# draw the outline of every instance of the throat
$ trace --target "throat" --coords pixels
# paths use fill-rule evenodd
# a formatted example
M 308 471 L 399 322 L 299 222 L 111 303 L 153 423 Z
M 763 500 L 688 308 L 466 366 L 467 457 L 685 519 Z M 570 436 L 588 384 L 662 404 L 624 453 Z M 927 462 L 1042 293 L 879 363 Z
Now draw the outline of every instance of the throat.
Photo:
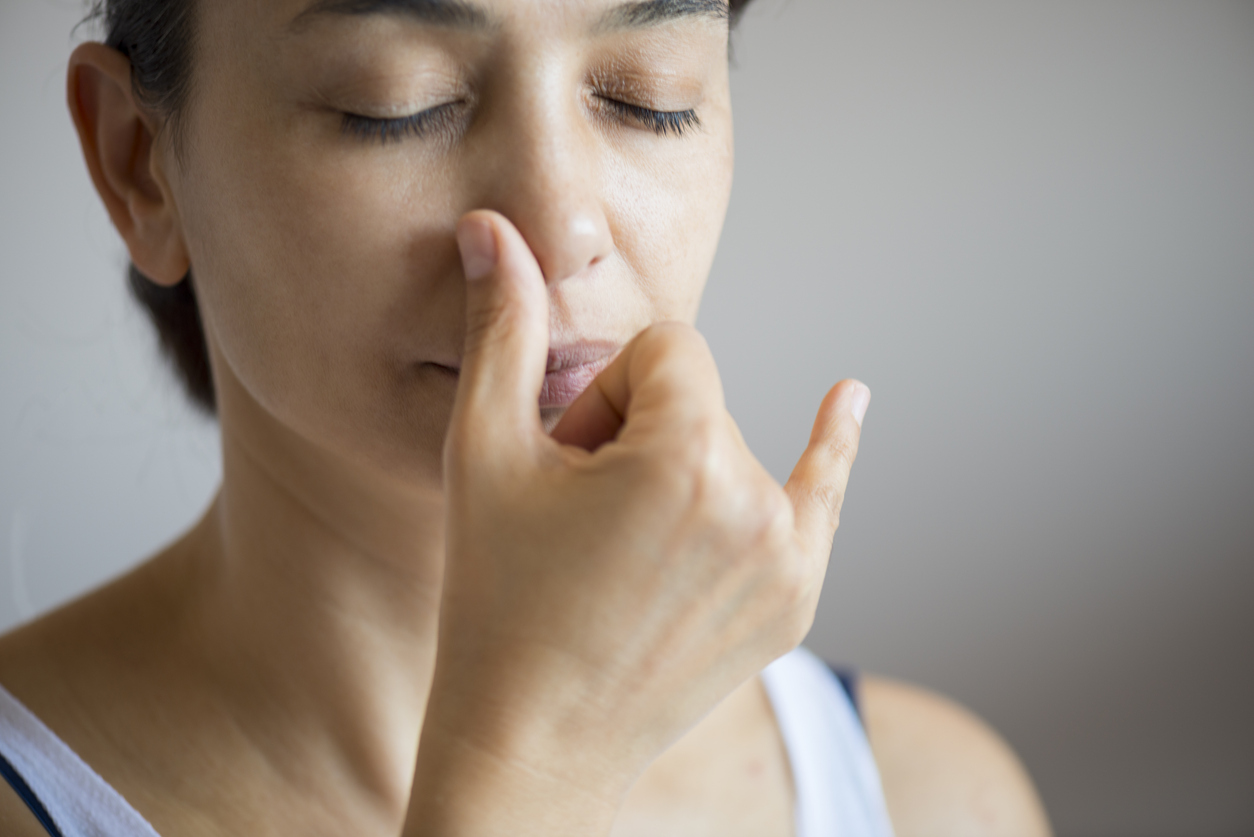
M 288 547 L 259 555 L 268 545 L 261 539 L 247 545 L 254 555 L 206 559 L 196 588 L 196 648 L 201 652 L 202 692 L 217 697 L 209 728 L 221 727 L 237 733 L 247 763 L 263 764 L 270 780 L 287 791 L 287 799 L 321 800 L 319 819 L 332 822 L 351 810 L 398 833 L 408 804 L 420 732 L 435 662 L 440 589 L 418 576 L 394 572 L 394 558 L 357 550 L 335 534 L 312 526 L 290 540 Z M 203 546 L 213 549 L 215 539 L 212 508 Z M 316 549 L 293 549 L 302 541 L 317 541 Z M 331 833 L 367 833 L 358 826 Z

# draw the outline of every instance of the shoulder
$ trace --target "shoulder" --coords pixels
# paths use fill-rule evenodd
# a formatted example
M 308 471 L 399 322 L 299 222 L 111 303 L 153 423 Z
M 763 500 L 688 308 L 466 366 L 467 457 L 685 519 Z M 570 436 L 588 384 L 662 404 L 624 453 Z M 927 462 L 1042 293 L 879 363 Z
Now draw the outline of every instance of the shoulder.
M 1033 783 L 1016 755 L 996 732 L 967 709 L 937 694 L 909 684 L 874 676 L 864 676 L 859 680 L 861 703 L 868 737 L 880 771 L 888 809 L 898 837 L 940 837 L 944 835 L 1035 837 L 1052 833 Z
M 6 781 L 0 778 L 0 833 L 8 837 L 47 837 L 47 833 L 22 800 Z

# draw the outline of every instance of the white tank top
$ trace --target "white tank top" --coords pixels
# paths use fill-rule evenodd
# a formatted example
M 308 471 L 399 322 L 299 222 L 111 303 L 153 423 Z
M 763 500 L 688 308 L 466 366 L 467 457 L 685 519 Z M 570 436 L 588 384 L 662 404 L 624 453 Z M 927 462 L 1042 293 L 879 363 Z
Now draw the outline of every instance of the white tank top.
M 808 650 L 800 647 L 769 665 L 761 674 L 784 740 L 795 785 L 795 837 L 893 837 L 878 774 L 866 736 L 848 695 L 832 671 Z M 51 834 L 63 837 L 160 837 L 149 823 L 35 716 L 0 685 L 0 772 Z

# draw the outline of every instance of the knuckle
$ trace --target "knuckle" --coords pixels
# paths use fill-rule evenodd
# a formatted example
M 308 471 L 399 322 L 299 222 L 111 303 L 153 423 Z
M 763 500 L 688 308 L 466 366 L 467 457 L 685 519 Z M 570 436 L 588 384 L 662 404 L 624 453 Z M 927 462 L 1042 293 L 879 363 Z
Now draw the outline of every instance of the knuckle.
M 493 347 L 510 333 L 517 318 L 516 308 L 503 299 L 493 299 L 484 302 L 472 316 L 467 318 L 465 339 L 466 345 L 476 352 L 491 351 Z
M 833 530 L 839 526 L 841 511 L 845 494 L 841 486 L 833 482 L 824 481 L 806 488 L 804 501 L 812 508 L 822 509 L 825 514 Z
M 772 556 L 781 554 L 791 545 L 795 522 L 792 504 L 783 491 L 772 483 L 761 487 L 753 493 L 750 512 L 752 516 L 752 541 L 760 547 L 764 554 Z
M 709 490 L 721 477 L 725 457 L 723 433 L 719 423 L 712 416 L 700 415 L 687 422 L 681 432 L 675 434 L 671 444 L 667 445 L 662 455 L 675 467 L 687 474 L 693 480 L 694 486 Z
M 826 454 L 829 460 L 846 472 L 851 468 L 856 457 L 858 445 L 857 436 L 853 434 L 840 434 L 829 441 L 826 447 Z
M 641 481 L 648 486 L 648 494 L 653 497 L 660 503 L 677 510 L 689 506 L 693 496 L 698 493 L 689 471 L 681 467 L 677 467 L 673 457 L 662 455 L 644 457 L 639 460 L 637 473 L 641 476 Z

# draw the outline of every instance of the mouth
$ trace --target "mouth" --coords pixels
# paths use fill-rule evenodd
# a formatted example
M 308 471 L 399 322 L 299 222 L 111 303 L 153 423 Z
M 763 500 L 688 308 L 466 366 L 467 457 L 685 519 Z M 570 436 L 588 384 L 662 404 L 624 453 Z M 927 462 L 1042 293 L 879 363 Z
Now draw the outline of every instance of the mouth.
M 573 342 L 550 347 L 547 358 L 545 378 L 539 394 L 538 404 L 541 409 L 563 408 L 569 406 L 609 364 L 622 348 L 622 343 L 590 340 Z M 454 365 L 431 362 L 427 365 L 455 378 L 459 374 L 460 358 Z
M 546 371 L 539 398 L 539 406 L 543 408 L 566 407 L 576 399 L 609 364 L 622 348 L 622 344 L 600 341 L 582 341 L 549 348 Z

